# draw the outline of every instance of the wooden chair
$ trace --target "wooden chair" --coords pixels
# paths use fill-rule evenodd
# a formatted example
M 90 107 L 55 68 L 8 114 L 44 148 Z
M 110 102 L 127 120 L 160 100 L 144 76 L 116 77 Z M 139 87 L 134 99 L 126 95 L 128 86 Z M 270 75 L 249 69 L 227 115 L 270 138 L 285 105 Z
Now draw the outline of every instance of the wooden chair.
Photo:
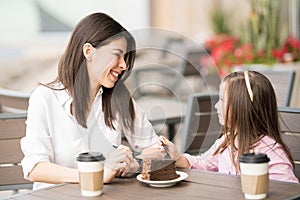
M 280 124 L 282 133 L 282 138 L 285 143 L 289 148 L 294 159 L 295 167 L 294 171 L 296 176 L 300 179 L 300 108 L 279 107 L 280 120 Z
M 28 107 L 28 103 L 30 95 L 31 94 L 27 93 L 11 90 L 5 89 L 0 88 L 0 113 L 13 112 L 22 112 L 26 111 Z
M 163 59 L 157 63 L 153 64 L 142 65 L 142 66 L 133 68 L 132 72 L 133 92 L 135 99 L 145 96 L 154 96 L 170 98 L 178 97 L 183 101 L 187 101 L 189 94 L 207 91 L 218 91 L 221 80 L 217 68 L 211 68 L 200 61 L 205 60 L 209 60 L 210 56 L 206 49 L 199 47 L 188 47 L 184 46 L 181 50 L 182 52 L 175 51 L 173 56 L 176 61 L 171 63 L 165 62 Z
M 202 48 L 198 47 L 199 48 L 195 48 L 189 47 L 191 48 L 187 48 L 185 52 L 183 53 L 183 57 L 181 65 L 182 66 L 178 68 L 181 70 L 181 74 L 186 78 L 191 78 L 193 77 L 202 81 L 204 85 L 210 89 L 210 91 L 218 91 L 221 80 L 219 73 L 216 67 L 214 68 L 211 67 L 212 62 L 211 57 L 207 49 Z
M 275 70 L 261 70 L 260 72 L 266 76 L 271 82 L 276 94 L 278 102 L 278 106 L 282 106 L 281 107 L 290 105 L 291 96 L 293 88 L 294 83 L 295 71 L 291 70 L 277 70 L 273 69 Z
M 216 67 L 214 69 L 209 63 L 211 60 L 210 55 L 207 49 L 199 47 L 188 47 L 183 51 L 181 61 L 177 69 L 176 77 L 176 81 L 174 84 L 173 89 L 175 93 L 179 95 L 182 100 L 187 101 L 190 94 L 208 92 L 206 91 L 211 91 L 215 92 L 219 90 L 219 86 L 221 82 L 221 77 L 220 79 L 219 73 Z
M 190 95 L 188 102 L 187 109 L 187 113 L 184 121 L 182 139 L 181 149 L 181 153 L 187 152 L 187 153 L 195 155 L 204 152 L 209 149 L 216 139 L 220 137 L 221 133 L 221 126 L 218 119 L 217 113 L 214 106 L 218 100 L 219 96 L 216 92 L 211 94 L 194 94 Z
M 132 71 L 133 89 L 132 87 L 133 96 L 136 100 L 143 97 L 150 97 L 163 98 L 167 99 L 174 98 L 174 87 L 176 79 L 178 72 L 174 69 L 172 67 L 160 64 L 148 64 L 150 65 L 134 68 Z
M 0 113 L 0 178 L 0 190 L 13 190 L 16 192 L 20 189 L 32 189 L 32 183 L 24 179 L 22 169 L 20 165 L 21 159 L 23 158 L 23 154 L 21 150 L 20 143 L 20 139 L 25 136 L 25 121 L 27 117 L 27 113 Z

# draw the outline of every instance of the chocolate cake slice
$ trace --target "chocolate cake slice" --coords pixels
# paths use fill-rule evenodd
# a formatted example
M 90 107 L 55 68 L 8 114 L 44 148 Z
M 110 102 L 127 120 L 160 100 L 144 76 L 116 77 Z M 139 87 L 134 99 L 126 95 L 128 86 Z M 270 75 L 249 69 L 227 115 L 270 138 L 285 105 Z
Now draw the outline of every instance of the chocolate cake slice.
M 176 173 L 175 160 L 162 158 L 145 158 L 144 160 L 143 158 L 142 177 L 143 180 L 160 181 L 172 180 L 177 178 L 180 176 Z

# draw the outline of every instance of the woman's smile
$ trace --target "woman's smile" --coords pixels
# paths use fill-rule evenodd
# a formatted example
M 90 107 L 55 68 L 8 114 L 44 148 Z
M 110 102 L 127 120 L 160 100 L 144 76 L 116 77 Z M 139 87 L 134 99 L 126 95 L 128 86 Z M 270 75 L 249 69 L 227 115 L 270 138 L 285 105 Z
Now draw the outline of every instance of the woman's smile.
M 117 81 L 118 79 L 119 73 L 115 71 L 111 70 L 110 75 L 111 75 L 111 79 L 114 81 Z
M 93 49 L 93 54 L 91 61 L 88 66 L 89 73 L 91 82 L 91 85 L 95 84 L 109 88 L 113 87 L 120 77 L 121 73 L 126 70 L 127 67 L 124 59 L 127 46 L 126 38 L 122 37 L 111 41 L 105 45 L 95 49 Z

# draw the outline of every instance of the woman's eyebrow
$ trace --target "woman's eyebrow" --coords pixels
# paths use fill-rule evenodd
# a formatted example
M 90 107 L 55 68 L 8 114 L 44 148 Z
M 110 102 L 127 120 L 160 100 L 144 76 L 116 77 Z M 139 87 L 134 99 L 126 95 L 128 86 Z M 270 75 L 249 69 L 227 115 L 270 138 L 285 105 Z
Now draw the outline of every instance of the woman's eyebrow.
M 120 49 L 112 49 L 118 51 L 119 51 L 120 54 L 123 54 L 124 51 Z

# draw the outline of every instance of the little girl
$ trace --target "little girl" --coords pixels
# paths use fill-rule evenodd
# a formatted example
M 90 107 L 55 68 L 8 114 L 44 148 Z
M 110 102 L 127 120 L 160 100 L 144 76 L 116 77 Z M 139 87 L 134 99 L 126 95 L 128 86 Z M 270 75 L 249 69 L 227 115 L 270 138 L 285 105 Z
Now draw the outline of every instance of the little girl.
M 283 142 L 280 136 L 280 131 L 278 117 L 276 96 L 270 81 L 263 75 L 254 71 L 247 71 L 243 72 L 234 72 L 225 77 L 220 85 L 219 100 L 215 106 L 217 110 L 220 124 L 224 125 L 224 134 L 218 139 L 215 142 L 209 150 L 203 154 L 198 156 L 194 156 L 187 154 L 180 154 L 178 150 L 174 144 L 161 135 L 158 144 L 162 145 L 163 143 L 167 146 L 167 150 L 172 158 L 176 160 L 176 166 L 181 167 L 218 172 L 229 174 L 239 174 L 239 166 L 238 159 L 243 153 L 254 152 L 258 152 L 266 154 L 270 158 L 269 167 L 269 178 L 275 180 L 294 182 L 298 183 L 299 181 L 293 173 L 293 159 L 287 147 Z

